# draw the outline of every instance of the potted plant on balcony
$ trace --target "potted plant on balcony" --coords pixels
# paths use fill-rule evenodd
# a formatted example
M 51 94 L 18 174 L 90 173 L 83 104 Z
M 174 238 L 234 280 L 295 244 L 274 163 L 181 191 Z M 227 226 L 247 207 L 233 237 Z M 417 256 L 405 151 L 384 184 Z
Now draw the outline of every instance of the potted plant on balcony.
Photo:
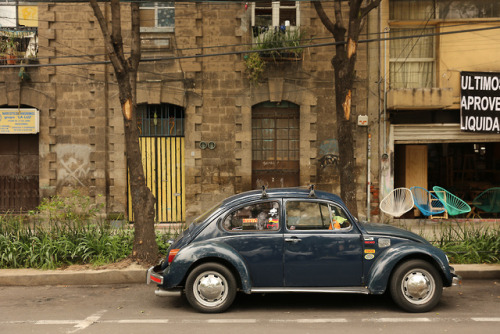
M 265 62 L 269 62 L 298 61 L 302 59 L 303 50 L 300 46 L 304 41 L 305 32 L 298 27 L 253 27 L 254 37 L 254 47 L 251 49 L 257 51 L 244 56 L 247 76 L 252 83 L 257 83 L 266 66 Z
M 6 40 L 2 42 L 4 51 L 7 63 L 8 64 L 13 65 L 11 64 L 16 64 L 17 58 L 17 50 L 18 42 L 17 42 L 12 38 L 7 38 Z
M 265 30 L 258 34 L 256 40 L 254 48 L 256 50 L 267 50 L 260 53 L 261 57 L 268 60 L 277 61 L 289 61 L 291 60 L 296 61 L 302 59 L 303 50 L 300 46 L 304 38 L 304 31 L 297 27 L 276 27 Z

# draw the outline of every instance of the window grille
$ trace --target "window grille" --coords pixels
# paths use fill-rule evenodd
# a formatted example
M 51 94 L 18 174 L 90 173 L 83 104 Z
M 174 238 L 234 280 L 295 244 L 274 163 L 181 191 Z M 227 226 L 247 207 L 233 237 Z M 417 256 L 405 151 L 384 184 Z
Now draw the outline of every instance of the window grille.
M 169 104 L 161 104 L 157 105 L 138 105 L 138 124 L 140 131 L 140 136 L 146 137 L 151 136 L 158 136 L 173 137 L 184 136 L 184 126 L 185 112 L 183 107 L 181 107 Z

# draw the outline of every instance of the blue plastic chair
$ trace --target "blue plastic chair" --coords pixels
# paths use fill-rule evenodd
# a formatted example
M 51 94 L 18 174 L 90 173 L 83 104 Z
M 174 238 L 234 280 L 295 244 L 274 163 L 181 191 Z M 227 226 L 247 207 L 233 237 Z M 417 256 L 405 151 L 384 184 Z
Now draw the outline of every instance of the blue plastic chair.
M 458 197 L 441 187 L 435 186 L 434 185 L 433 189 L 436 195 L 443 204 L 445 208 L 449 215 L 457 215 L 470 212 L 471 208 L 467 203 Z
M 442 202 L 433 194 L 426 189 L 421 187 L 414 186 L 410 188 L 413 196 L 415 206 L 419 209 L 421 213 L 425 216 L 437 215 L 445 212 L 445 208 Z

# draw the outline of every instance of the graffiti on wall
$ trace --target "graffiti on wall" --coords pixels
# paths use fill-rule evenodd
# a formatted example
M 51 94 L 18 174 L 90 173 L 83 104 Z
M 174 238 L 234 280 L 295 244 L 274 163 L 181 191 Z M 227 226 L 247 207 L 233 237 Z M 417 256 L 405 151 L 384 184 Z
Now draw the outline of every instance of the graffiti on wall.
M 339 154 L 338 139 L 329 139 L 321 142 L 319 148 L 318 152 L 320 167 L 324 168 L 329 165 L 337 166 L 339 161 Z
M 86 186 L 90 185 L 90 157 L 91 149 L 89 145 L 66 144 L 61 144 L 56 146 L 56 150 L 58 162 L 58 167 L 57 171 L 58 179 L 58 186 Z

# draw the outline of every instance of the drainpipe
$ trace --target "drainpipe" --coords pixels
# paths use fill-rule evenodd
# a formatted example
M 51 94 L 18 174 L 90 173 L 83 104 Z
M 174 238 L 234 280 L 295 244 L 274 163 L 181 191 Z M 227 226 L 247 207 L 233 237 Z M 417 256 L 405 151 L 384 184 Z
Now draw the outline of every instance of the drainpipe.
M 109 129 L 110 123 L 109 116 L 109 81 L 109 69 L 107 64 L 104 64 L 104 105 L 105 127 L 105 148 L 104 146 L 105 154 L 104 170 L 105 176 L 105 202 L 106 200 L 105 208 L 106 218 L 109 213 L 111 208 L 110 197 L 110 175 L 109 166 L 110 168 L 109 160 L 110 156 L 109 151 Z M 109 22 L 109 8 L 106 4 L 105 7 L 104 5 L 106 22 Z M 106 55 L 105 58 L 107 60 L 109 59 Z M 105 44 L 103 48 L 106 48 Z
M 370 219 L 370 204 L 371 206 L 370 198 L 370 194 L 371 178 L 370 174 L 371 162 L 371 135 L 372 134 L 368 133 L 367 148 L 367 220 L 369 223 Z
M 389 158 L 388 157 L 387 152 L 387 144 L 386 133 L 387 129 L 386 124 L 387 102 L 387 34 L 390 30 L 388 26 L 384 30 L 384 94 L 383 117 L 383 154 L 382 158 L 385 159 Z

